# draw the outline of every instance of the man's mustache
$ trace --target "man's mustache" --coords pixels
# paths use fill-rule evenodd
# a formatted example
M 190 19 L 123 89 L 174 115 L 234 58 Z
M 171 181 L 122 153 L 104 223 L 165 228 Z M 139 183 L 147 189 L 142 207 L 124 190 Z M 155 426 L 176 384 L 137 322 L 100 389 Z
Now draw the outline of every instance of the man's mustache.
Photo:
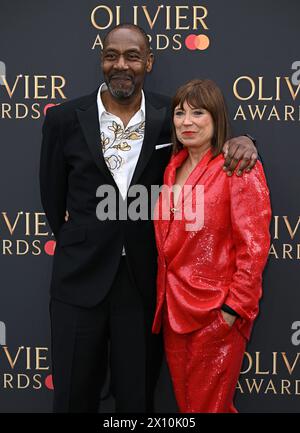
M 114 74 L 109 77 L 109 81 L 111 81 L 113 79 L 128 79 L 133 82 L 133 78 L 131 76 L 123 74 Z

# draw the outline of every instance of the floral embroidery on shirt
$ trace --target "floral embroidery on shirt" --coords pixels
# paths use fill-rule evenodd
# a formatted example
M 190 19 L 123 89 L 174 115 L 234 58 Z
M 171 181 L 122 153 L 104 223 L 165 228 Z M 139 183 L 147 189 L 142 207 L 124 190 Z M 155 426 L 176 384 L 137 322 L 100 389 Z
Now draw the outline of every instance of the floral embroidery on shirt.
M 115 134 L 112 139 L 105 136 L 104 132 L 101 132 L 101 145 L 104 158 L 109 169 L 113 176 L 113 171 L 119 169 L 124 161 L 124 160 L 120 154 L 119 155 L 117 151 L 126 152 L 131 150 L 131 144 L 127 142 L 137 140 L 143 137 L 143 134 L 145 126 L 145 121 L 141 122 L 140 124 L 133 128 L 123 129 L 122 125 L 118 124 L 116 121 L 112 121 L 111 125 L 107 128 Z M 108 151 L 116 148 L 116 153 L 107 156 Z

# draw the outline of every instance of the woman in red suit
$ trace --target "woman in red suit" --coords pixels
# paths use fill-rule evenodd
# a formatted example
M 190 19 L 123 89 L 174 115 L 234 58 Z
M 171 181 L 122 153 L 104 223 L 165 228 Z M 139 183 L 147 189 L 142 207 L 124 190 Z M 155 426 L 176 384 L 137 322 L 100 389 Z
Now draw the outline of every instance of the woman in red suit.
M 227 111 L 223 97 L 218 87 L 210 80 L 194 80 L 178 89 L 173 101 L 173 122 L 174 154 L 164 174 L 164 187 L 156 206 L 154 222 L 158 252 L 157 306 L 152 331 L 157 334 L 163 326 L 165 351 L 176 398 L 180 412 L 238 412 L 232 403 L 247 341 L 250 337 L 252 325 L 259 311 L 259 300 L 262 294 L 262 273 L 267 259 L 270 243 L 269 227 L 271 216 L 269 193 L 261 162 L 257 163 L 252 170 L 240 177 L 234 175 L 230 178 L 222 170 L 223 162 L 222 147 L 229 135 Z

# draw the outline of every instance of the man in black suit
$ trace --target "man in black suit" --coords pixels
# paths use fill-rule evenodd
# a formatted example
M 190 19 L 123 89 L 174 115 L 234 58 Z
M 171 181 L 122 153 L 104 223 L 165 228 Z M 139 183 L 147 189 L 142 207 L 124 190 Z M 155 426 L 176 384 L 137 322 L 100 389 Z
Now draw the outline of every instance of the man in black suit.
M 162 355 L 161 336 L 150 334 L 155 305 L 156 265 L 157 256 L 152 222 L 150 218 L 135 221 L 118 219 L 119 205 L 116 206 L 117 219 L 98 220 L 96 209 L 100 199 L 95 195 L 99 186 L 108 185 L 121 197 L 119 202 L 128 207 L 135 198 L 126 196 L 131 185 L 144 185 L 150 195 L 151 185 L 162 185 L 164 169 L 170 157 L 170 101 L 167 97 L 142 91 L 145 75 L 152 70 L 153 57 L 146 34 L 139 27 L 132 25 L 119 25 L 105 37 L 102 55 L 102 67 L 105 83 L 94 93 L 49 109 L 44 124 L 40 171 L 41 198 L 46 215 L 57 242 L 53 265 L 50 303 L 55 412 L 97 412 L 108 365 L 111 371 L 111 389 L 115 398 L 117 412 L 142 412 L 153 411 L 153 395 Z M 243 159 L 239 168 L 251 168 L 255 164 L 256 150 L 251 140 L 245 136 L 228 142 L 227 168 L 232 171 L 237 163 L 233 159 Z M 66 210 L 70 216 L 65 220 Z

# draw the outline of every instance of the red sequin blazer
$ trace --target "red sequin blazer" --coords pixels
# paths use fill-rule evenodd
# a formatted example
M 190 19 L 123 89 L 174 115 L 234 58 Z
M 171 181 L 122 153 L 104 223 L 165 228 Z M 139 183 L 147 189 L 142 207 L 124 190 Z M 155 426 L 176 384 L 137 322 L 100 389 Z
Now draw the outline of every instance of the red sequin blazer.
M 161 193 L 156 205 L 154 222 L 158 254 L 157 305 L 152 331 L 156 333 L 160 332 L 162 317 L 162 309 L 165 299 L 172 329 L 178 333 L 186 333 L 196 330 L 208 323 L 216 309 L 220 309 L 224 303 L 236 311 L 240 317 L 237 324 L 245 337 L 249 338 L 253 322 L 259 311 L 259 300 L 262 294 L 262 273 L 266 263 L 270 244 L 269 226 L 271 217 L 269 192 L 261 163 L 257 163 L 250 173 L 244 173 L 242 177 L 228 177 L 222 169 L 224 161 L 222 154 L 214 158 L 210 150 L 204 156 L 187 180 L 175 208 L 169 190 L 175 182 L 176 169 L 181 166 L 187 155 L 187 150 L 183 149 L 172 158 L 165 171 L 164 177 L 165 191 Z M 195 225 L 191 224 L 194 215 Z

